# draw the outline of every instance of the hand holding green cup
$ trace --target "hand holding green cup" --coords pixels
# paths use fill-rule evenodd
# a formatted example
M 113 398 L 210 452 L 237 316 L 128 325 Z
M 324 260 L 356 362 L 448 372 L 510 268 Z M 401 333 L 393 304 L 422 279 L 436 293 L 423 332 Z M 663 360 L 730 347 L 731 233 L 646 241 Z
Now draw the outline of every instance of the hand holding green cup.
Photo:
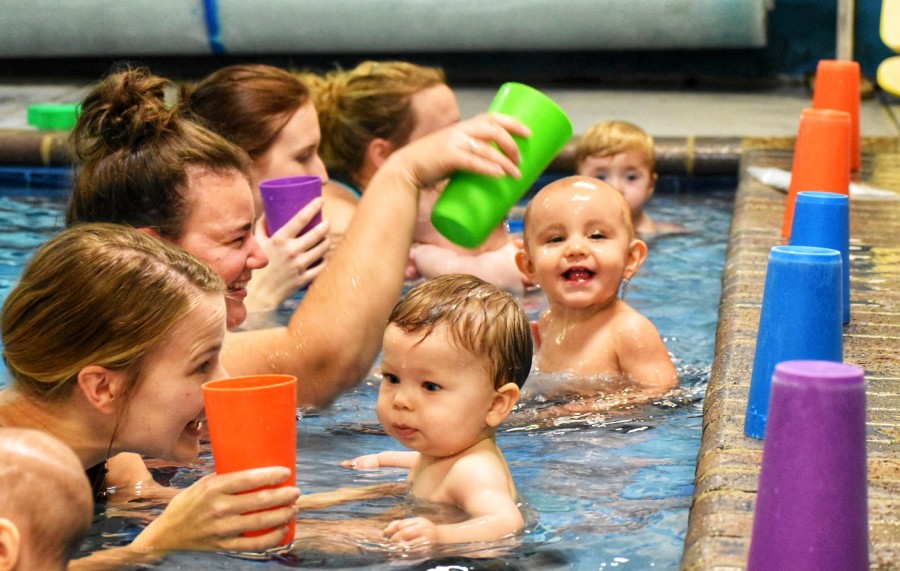
M 521 158 L 519 166 L 522 176 L 517 179 L 510 176 L 494 177 L 461 171 L 454 174 L 432 211 L 431 220 L 436 229 L 448 239 L 463 247 L 474 248 L 480 245 L 536 181 L 573 135 L 573 127 L 565 112 L 545 94 L 524 84 L 511 82 L 503 84 L 489 107 L 489 111 L 514 117 L 530 128 L 533 134 L 527 138 L 514 136 Z

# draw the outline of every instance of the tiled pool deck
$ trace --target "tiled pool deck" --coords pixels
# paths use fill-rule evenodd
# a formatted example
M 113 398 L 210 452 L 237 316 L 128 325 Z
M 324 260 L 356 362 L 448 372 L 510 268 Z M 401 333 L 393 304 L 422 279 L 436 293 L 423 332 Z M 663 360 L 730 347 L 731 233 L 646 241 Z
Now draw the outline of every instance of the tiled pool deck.
M 763 442 L 744 436 L 743 431 L 769 249 L 783 243 L 780 233 L 786 195 L 753 179 L 747 173 L 747 166 L 791 168 L 791 140 L 744 140 L 739 181 L 723 279 L 715 360 L 705 400 L 702 444 L 698 459 L 694 497 L 682 566 L 684 571 L 733 571 L 745 569 L 752 530 L 752 524 Z M 851 199 L 851 322 L 844 327 L 844 361 L 864 367 L 867 384 L 867 433 L 870 554 L 871 570 L 900 569 L 900 340 L 900 149 L 896 138 L 865 140 L 865 160 L 859 180 L 875 187 L 898 191 L 897 200 Z

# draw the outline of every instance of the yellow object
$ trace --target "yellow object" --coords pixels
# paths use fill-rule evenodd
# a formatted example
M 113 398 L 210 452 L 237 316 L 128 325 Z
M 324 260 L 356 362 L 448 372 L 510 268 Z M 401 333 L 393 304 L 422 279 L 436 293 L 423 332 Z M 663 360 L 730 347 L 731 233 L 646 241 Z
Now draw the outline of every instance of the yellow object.
M 900 96 L 900 56 L 894 56 L 883 61 L 879 66 L 877 72 L 877 81 L 880 87 L 894 95 Z
M 881 38 L 884 44 L 895 52 L 900 52 L 900 0 L 883 0 L 882 6 L 880 32 Z M 900 56 L 894 56 L 883 61 L 879 66 L 877 72 L 877 81 L 879 86 L 893 95 L 900 96 Z
M 880 32 L 881 38 L 884 44 L 895 52 L 900 52 L 900 0 L 883 0 L 882 5 Z

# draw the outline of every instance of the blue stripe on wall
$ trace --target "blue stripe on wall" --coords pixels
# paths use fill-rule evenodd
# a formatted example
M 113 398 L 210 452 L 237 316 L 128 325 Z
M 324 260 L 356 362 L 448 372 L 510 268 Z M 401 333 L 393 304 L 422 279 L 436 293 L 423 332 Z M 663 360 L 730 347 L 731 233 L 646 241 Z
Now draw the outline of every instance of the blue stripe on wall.
M 203 0 L 203 6 L 209 44 L 211 49 L 214 54 L 222 54 L 226 53 L 225 47 L 221 40 L 220 33 L 220 26 L 218 4 L 218 0 Z

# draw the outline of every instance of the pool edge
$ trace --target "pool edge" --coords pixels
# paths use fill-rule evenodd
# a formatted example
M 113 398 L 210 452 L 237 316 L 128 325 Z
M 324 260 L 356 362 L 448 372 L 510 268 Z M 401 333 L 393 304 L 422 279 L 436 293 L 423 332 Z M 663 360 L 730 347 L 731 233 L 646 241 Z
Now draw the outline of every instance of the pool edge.
M 695 486 L 681 567 L 682 571 L 734 571 L 746 568 L 763 442 L 743 436 L 743 421 L 749 388 L 768 253 L 771 247 L 783 243 L 780 234 L 785 195 L 747 175 L 747 166 L 791 168 L 793 139 L 743 140 L 738 185 L 723 277 L 715 358 L 704 404 L 703 436 L 698 457 Z M 900 245 L 900 200 L 851 200 L 851 302 L 854 318 L 844 329 L 845 361 L 860 365 L 867 371 L 867 439 L 869 491 L 870 570 L 894 569 L 900 558 L 900 416 L 900 359 L 893 348 L 900 345 Z M 896 138 L 864 139 L 864 161 L 860 180 L 876 187 L 900 189 L 900 151 Z

